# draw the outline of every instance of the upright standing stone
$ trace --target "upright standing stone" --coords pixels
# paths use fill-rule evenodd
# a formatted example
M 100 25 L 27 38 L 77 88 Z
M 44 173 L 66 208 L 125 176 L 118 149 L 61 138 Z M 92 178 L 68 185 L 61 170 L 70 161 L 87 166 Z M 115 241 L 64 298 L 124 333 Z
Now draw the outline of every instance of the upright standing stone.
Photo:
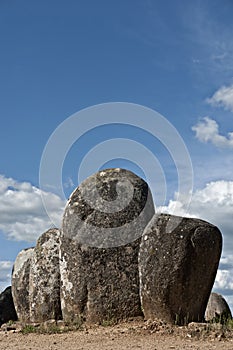
M 12 276 L 12 295 L 17 315 L 20 321 L 24 322 L 28 322 L 30 319 L 29 295 L 29 280 L 30 266 L 32 255 L 33 257 L 34 248 L 30 248 L 21 251 L 18 255 L 16 259 L 13 267 Z
M 221 253 L 222 243 L 222 239 L 220 231 L 214 226 L 204 221 L 198 219 L 184 218 L 162 214 L 160 215 L 155 215 L 145 230 L 142 239 L 139 256 L 140 291 L 142 307 L 146 319 L 158 318 L 170 323 L 182 324 L 193 321 L 203 321 L 204 315 L 209 296 L 215 279 Z
M 207 307 L 205 313 L 205 320 L 207 321 L 211 321 L 218 320 L 224 322 L 228 319 L 233 317 L 232 316 L 232 315 L 229 307 L 226 301 L 221 294 L 215 293 L 211 293 L 211 294 L 208 301 Z
M 31 260 L 31 264 L 29 282 L 29 292 L 30 314 L 30 320 L 34 322 L 42 322 L 51 319 L 61 319 L 60 290 L 60 280 L 59 257 L 59 247 L 60 231 L 55 228 L 48 230 L 39 237 Z
M 63 219 L 60 252 L 61 287 L 61 297 L 62 313 L 65 320 L 72 320 L 83 315 L 91 322 L 100 322 L 107 319 L 120 319 L 141 314 L 139 294 L 138 258 L 139 245 L 142 233 L 154 213 L 154 208 L 151 194 L 147 184 L 140 178 L 131 172 L 123 169 L 108 169 L 99 172 L 85 180 L 72 194 L 67 204 Z
M 17 316 L 14 305 L 11 291 L 11 287 L 9 285 L 0 295 L 0 326 L 5 323 L 9 321 L 15 321 L 17 320 Z

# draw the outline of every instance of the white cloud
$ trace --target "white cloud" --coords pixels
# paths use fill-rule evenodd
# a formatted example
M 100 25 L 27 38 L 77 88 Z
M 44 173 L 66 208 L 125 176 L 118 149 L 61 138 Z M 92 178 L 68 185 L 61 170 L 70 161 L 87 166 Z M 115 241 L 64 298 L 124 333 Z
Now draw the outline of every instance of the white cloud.
M 216 121 L 206 116 L 199 122 L 194 126 L 192 128 L 193 131 L 195 131 L 196 135 L 195 135 L 198 140 L 202 142 L 212 142 L 215 146 L 220 147 L 224 147 L 233 148 L 233 132 L 229 132 L 227 136 L 224 136 L 219 133 L 219 126 Z
M 7 286 L 11 285 L 11 274 L 13 263 L 12 261 L 0 261 L 0 294 Z
M 10 240 L 25 240 L 29 242 L 33 242 L 45 231 L 54 225 L 49 218 L 44 208 L 42 201 L 41 194 L 46 198 L 46 203 L 48 207 L 50 216 L 52 216 L 54 222 L 60 222 L 65 204 L 58 196 L 52 193 L 42 191 L 28 182 L 19 182 L 11 178 L 7 178 L 0 174 L 0 230 L 4 232 Z
M 221 259 L 218 272 L 216 278 L 215 284 L 215 288 L 219 291 L 224 290 L 227 294 L 231 294 L 233 297 L 233 255 L 231 254 L 227 254 L 229 255 L 222 256 Z
M 231 294 L 233 294 L 233 280 L 232 273 L 233 267 L 232 269 L 226 270 L 222 270 L 220 269 L 218 270 L 215 282 L 214 288 L 219 291 L 224 292 L 224 290 L 231 290 Z
M 216 8 L 211 6 L 211 2 L 205 1 L 198 1 L 198 6 L 194 7 L 189 3 L 186 10 L 183 13 L 183 20 L 186 26 L 186 32 L 185 34 L 189 36 L 190 40 L 193 44 L 193 54 L 197 60 L 198 59 L 201 64 L 199 64 L 199 71 L 202 77 L 206 77 L 206 73 L 209 72 L 216 79 L 221 76 L 226 72 L 231 72 L 233 67 L 233 55 L 232 32 L 231 26 L 223 21 L 218 21 L 216 17 Z M 218 11 L 226 10 L 227 7 L 223 8 L 220 4 Z M 230 6 L 228 10 L 230 11 Z
M 216 292 L 222 294 L 228 303 L 233 313 L 233 255 L 228 254 L 230 255 L 224 256 L 221 259 L 221 260 L 220 264 L 213 289 Z
M 222 107 L 226 110 L 232 111 L 233 113 L 233 85 L 229 85 L 231 86 L 223 86 L 218 90 L 214 93 L 212 97 L 207 99 L 207 101 L 210 105 L 218 107 Z
M 232 315 L 233 313 L 233 255 L 229 255 L 225 257 L 222 257 L 215 281 L 214 285 L 213 290 L 214 291 L 221 294 L 226 300 L 231 309 Z
M 0 282 L 4 282 L 9 279 L 9 278 L 11 275 L 11 271 L 13 263 L 10 261 L 0 261 Z
M 64 183 L 64 187 L 67 188 L 74 188 L 75 186 L 73 181 L 71 177 L 68 177 L 66 182 Z

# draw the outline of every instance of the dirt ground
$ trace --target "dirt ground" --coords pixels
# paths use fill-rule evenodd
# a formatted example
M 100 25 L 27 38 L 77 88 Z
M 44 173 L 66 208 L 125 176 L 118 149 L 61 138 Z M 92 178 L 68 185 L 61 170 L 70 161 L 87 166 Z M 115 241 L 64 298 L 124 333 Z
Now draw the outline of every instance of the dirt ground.
M 196 350 L 200 349 L 233 350 L 233 333 L 227 333 L 221 329 L 212 331 L 196 327 L 176 327 L 170 328 L 142 322 L 127 322 L 119 325 L 111 326 L 105 326 L 85 327 L 81 330 L 71 331 L 58 334 L 40 334 L 34 333 L 24 334 L 13 330 L 9 331 L 1 330 L 0 335 L 0 350 L 7 350 L 93 350 L 110 350 L 141 349 L 150 350 L 185 349 Z

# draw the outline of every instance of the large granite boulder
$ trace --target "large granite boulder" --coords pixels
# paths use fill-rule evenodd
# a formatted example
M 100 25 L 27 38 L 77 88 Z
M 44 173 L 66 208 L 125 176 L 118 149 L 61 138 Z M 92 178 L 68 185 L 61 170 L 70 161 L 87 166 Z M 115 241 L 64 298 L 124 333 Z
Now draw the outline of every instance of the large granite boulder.
M 29 281 L 29 293 L 30 315 L 30 320 L 33 322 L 42 322 L 51 319 L 61 319 L 60 292 L 60 280 L 59 257 L 59 247 L 60 231 L 53 227 L 41 235 L 37 241 L 31 261 Z
M 128 244 L 141 237 L 144 229 L 154 213 L 154 207 L 151 193 L 146 182 L 132 172 L 124 169 L 117 168 L 103 170 L 91 176 L 82 183 L 71 195 L 66 206 L 63 218 L 62 230 L 65 236 L 77 241 L 78 243 L 94 247 L 105 248 L 118 247 Z
M 32 256 L 33 256 L 34 248 L 30 248 L 21 251 L 16 258 L 13 268 L 12 275 L 12 295 L 17 315 L 20 321 L 24 322 L 28 322 L 30 319 L 29 293 L 29 281 L 30 267 Z
M 221 253 L 222 243 L 222 237 L 218 228 L 204 221 L 197 219 L 176 217 L 171 215 L 162 214 L 160 215 L 155 215 L 145 230 L 142 238 L 139 255 L 140 295 L 143 312 L 146 319 L 158 318 L 170 323 L 184 324 L 193 321 L 203 321 L 204 315 L 209 296 L 213 285 L 217 270 Z
M 9 321 L 15 321 L 17 320 L 17 316 L 14 305 L 11 291 L 11 287 L 9 285 L 0 295 L 0 326 L 5 323 Z
M 144 229 L 154 214 L 154 208 L 151 193 L 145 181 L 129 171 L 122 169 L 108 169 L 99 172 L 85 180 L 72 194 L 65 209 L 62 226 L 62 233 L 60 249 L 61 297 L 62 314 L 65 320 L 73 320 L 83 315 L 89 322 L 99 322 L 109 319 L 120 319 L 131 316 L 141 315 L 141 310 L 139 294 L 138 255 L 140 240 Z
M 212 292 L 209 298 L 205 313 L 205 320 L 208 321 L 217 321 L 224 322 L 232 318 L 232 315 L 229 307 L 226 301 L 221 294 L 213 293 Z

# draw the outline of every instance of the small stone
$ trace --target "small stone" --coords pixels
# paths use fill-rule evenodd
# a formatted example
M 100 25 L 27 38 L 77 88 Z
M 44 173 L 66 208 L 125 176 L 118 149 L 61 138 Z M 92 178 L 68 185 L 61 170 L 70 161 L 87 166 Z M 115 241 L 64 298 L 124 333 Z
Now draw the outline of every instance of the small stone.
M 223 323 L 227 321 L 227 319 L 232 318 L 232 315 L 229 307 L 226 301 L 221 294 L 215 293 L 211 293 L 208 302 L 207 307 L 205 313 L 205 320 L 208 321 L 216 321 L 223 322 Z
M 29 293 L 29 283 L 30 265 L 34 250 L 34 248 L 30 248 L 21 251 L 16 258 L 13 268 L 12 275 L 12 295 L 17 315 L 19 320 L 23 322 L 28 322 L 30 319 Z
M 60 290 L 60 278 L 59 255 L 60 231 L 56 228 L 52 228 L 42 234 L 38 240 L 31 259 L 30 265 L 29 288 L 30 318 L 31 322 L 42 322 L 51 319 L 61 319 Z
M 0 326 L 5 323 L 9 321 L 15 321 L 17 320 L 17 316 L 13 301 L 11 288 L 9 285 L 0 295 Z
M 191 322 L 188 324 L 188 328 L 192 330 L 205 330 L 207 327 L 207 323 L 195 322 Z

